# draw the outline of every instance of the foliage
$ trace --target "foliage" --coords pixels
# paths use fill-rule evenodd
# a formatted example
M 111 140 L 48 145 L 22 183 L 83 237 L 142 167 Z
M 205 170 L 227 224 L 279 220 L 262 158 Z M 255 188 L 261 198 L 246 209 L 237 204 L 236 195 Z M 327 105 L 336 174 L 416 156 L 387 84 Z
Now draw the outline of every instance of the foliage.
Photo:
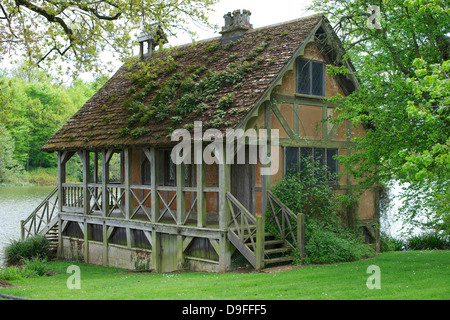
M 335 121 L 351 120 L 354 126 L 365 125 L 367 130 L 363 136 L 353 137 L 358 146 L 347 156 L 342 156 L 340 160 L 351 174 L 368 186 L 377 182 L 386 183 L 395 179 L 409 185 L 405 196 L 411 200 L 413 196 L 427 195 L 403 208 L 400 213 L 410 220 L 422 213 L 442 227 L 448 229 L 449 207 L 450 129 L 449 95 L 450 91 L 449 69 L 450 49 L 450 17 L 448 3 L 440 0 L 425 1 L 405 0 L 382 1 L 380 28 L 369 28 L 367 9 L 376 3 L 368 0 L 350 0 L 338 1 L 314 1 L 312 9 L 326 14 L 347 51 L 345 58 L 350 58 L 356 70 L 355 76 L 359 81 L 359 89 L 347 97 L 339 97 L 330 99 L 339 103 L 340 114 Z M 351 72 L 335 65 L 331 72 L 345 75 Z
M 15 265 L 20 264 L 26 260 L 30 260 L 34 258 L 45 259 L 49 256 L 49 241 L 43 236 L 38 235 L 27 239 L 23 241 L 13 241 L 6 247 L 5 252 L 5 260 L 7 265 Z
M 400 251 L 404 249 L 405 248 L 405 244 L 403 240 L 395 238 L 387 234 L 383 233 L 381 233 L 380 238 L 380 251 L 383 252 L 396 251 Z
M 61 84 L 41 71 L 32 73 L 28 70 L 24 71 L 19 68 L 10 73 L 0 72 L 0 130 L 0 164 L 1 180 L 8 182 L 25 181 L 27 177 L 23 169 L 28 172 L 35 168 L 42 167 L 47 168 L 56 166 L 56 154 L 48 154 L 40 150 L 43 145 L 102 85 L 106 79 L 102 77 L 92 82 L 77 80 L 68 85 Z
M 17 161 L 14 156 L 15 146 L 15 142 L 13 138 L 4 126 L 0 122 L 0 183 L 7 182 L 13 182 L 18 180 L 23 179 L 24 175 L 23 167 L 21 167 Z
M 187 1 L 179 0 L 170 1 L 148 0 L 129 1 L 125 0 L 88 2 L 84 1 L 52 1 L 4 0 L 0 5 L 0 60 L 8 54 L 18 57 L 26 61 L 31 65 L 38 65 L 50 69 L 54 69 L 57 73 L 78 74 L 82 72 L 94 72 L 112 67 L 100 59 L 100 54 L 105 51 L 109 51 L 123 59 L 129 58 L 132 53 L 133 38 L 137 36 L 137 32 L 154 33 L 156 24 L 169 35 L 175 35 L 175 30 L 183 30 L 194 36 L 194 32 L 186 30 L 183 26 L 190 22 L 194 22 L 199 25 L 212 27 L 208 22 L 208 14 L 216 0 L 191 0 Z M 156 42 L 163 41 L 162 35 L 155 37 Z
M 26 259 L 23 260 L 23 264 L 19 266 L 11 266 L 0 270 L 0 279 L 9 280 L 7 281 L 16 280 L 20 280 L 24 278 L 36 277 L 40 277 L 49 274 L 49 272 L 46 259 L 34 258 L 30 260 Z
M 128 122 L 128 127 L 120 129 L 120 136 L 131 134 L 131 138 L 139 138 L 141 134 L 133 135 L 131 127 L 139 124 L 147 125 L 153 120 L 159 122 L 169 119 L 183 119 L 182 117 L 192 113 L 199 114 L 209 108 L 215 108 L 209 104 L 217 100 L 215 94 L 226 86 L 237 85 L 242 83 L 246 74 L 258 66 L 259 61 L 248 62 L 254 58 L 252 54 L 234 63 L 229 63 L 227 69 L 220 71 L 209 69 L 199 64 L 193 64 L 181 71 L 176 58 L 180 56 L 176 52 L 172 54 L 172 49 L 164 49 L 148 61 L 140 61 L 134 64 L 132 59 L 129 63 L 130 72 L 128 76 L 140 89 L 133 86 L 124 104 L 129 115 Z M 209 123 L 210 127 L 218 127 L 223 124 L 223 119 L 226 113 L 220 111 L 229 109 L 233 104 L 236 98 L 233 92 L 220 98 L 217 102 L 217 109 Z M 207 47 L 206 51 L 228 50 L 227 46 L 222 46 L 218 42 Z M 256 48 L 255 52 L 260 53 L 268 46 L 270 42 L 265 42 Z M 154 95 L 151 103 L 145 104 L 144 99 L 153 90 Z M 157 81 L 164 75 L 169 75 L 168 79 L 162 84 Z M 181 124 L 177 120 L 175 124 Z
M 445 235 L 440 234 L 435 232 L 429 232 L 427 233 L 423 233 L 419 235 L 415 235 L 408 238 L 405 245 L 407 250 L 437 250 L 435 249 L 450 250 L 450 237 Z
M 354 220 L 356 217 L 348 217 L 348 210 L 354 205 L 353 195 L 341 195 L 333 192 L 332 188 L 323 176 L 325 170 L 317 163 L 302 161 L 303 169 L 301 173 L 291 172 L 275 185 L 272 190 L 275 196 L 295 214 L 303 213 L 305 217 L 305 256 L 304 263 L 331 263 L 356 260 L 373 255 L 373 251 L 367 246 L 363 244 L 362 239 L 355 230 L 343 225 L 342 220 Z M 275 234 L 279 233 L 270 211 L 266 215 L 266 229 Z M 291 221 L 291 225 L 296 225 L 295 221 Z

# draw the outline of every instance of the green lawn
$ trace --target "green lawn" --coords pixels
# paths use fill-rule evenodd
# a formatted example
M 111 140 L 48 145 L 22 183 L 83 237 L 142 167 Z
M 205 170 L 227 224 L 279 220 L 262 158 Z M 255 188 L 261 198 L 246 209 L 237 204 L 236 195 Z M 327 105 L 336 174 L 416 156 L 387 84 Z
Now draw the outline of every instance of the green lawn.
M 232 273 L 222 274 L 188 273 L 157 274 L 143 273 L 133 273 L 114 268 L 99 267 L 79 264 L 81 272 L 81 290 L 69 290 L 66 285 L 69 275 L 65 272 L 72 262 L 50 262 L 51 268 L 59 274 L 53 276 L 12 281 L 16 288 L 0 289 L 0 293 L 35 299 L 151 299 L 173 300 L 177 299 L 230 300 L 243 299 L 247 300 L 268 299 L 284 300 L 295 299 L 431 299 L 450 300 L 450 251 L 408 251 L 384 253 L 373 259 L 355 262 L 332 265 L 309 266 L 280 273 Z M 366 283 L 369 276 L 366 269 L 371 265 L 379 266 L 381 275 L 381 289 L 368 290 Z

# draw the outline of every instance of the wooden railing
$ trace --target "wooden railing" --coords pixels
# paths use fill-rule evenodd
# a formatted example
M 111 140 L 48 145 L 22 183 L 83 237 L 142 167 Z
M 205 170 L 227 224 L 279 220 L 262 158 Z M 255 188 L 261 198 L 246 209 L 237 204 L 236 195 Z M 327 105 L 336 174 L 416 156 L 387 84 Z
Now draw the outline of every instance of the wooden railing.
M 63 184 L 62 195 L 62 205 L 65 207 L 75 208 L 79 209 L 83 209 L 83 203 L 84 193 L 83 186 L 82 184 L 74 183 L 65 183 Z
M 27 219 L 21 221 L 21 236 L 22 240 L 24 240 L 35 235 L 45 235 L 49 231 L 56 225 L 58 220 L 57 216 L 58 200 L 58 190 L 56 187 L 35 210 L 31 214 Z
M 269 191 L 268 194 L 268 200 L 272 216 L 276 224 L 278 231 L 278 233 L 282 240 L 289 244 L 294 248 L 296 248 L 299 250 L 301 258 L 303 258 L 305 253 L 304 226 L 304 214 L 300 213 L 296 215 L 276 197 L 273 193 Z
M 231 220 L 228 226 L 228 238 L 250 263 L 258 270 L 263 267 L 264 233 L 264 229 L 263 218 L 254 216 L 229 192 L 227 192 L 227 199 L 231 214 Z M 236 212 L 234 208 L 238 208 Z

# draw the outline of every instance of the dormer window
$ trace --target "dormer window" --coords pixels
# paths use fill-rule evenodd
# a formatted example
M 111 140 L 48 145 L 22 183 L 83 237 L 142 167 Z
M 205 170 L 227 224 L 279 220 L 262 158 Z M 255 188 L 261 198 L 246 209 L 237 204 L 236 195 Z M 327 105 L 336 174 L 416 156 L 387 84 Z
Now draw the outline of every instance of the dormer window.
M 325 94 L 325 64 L 322 62 L 303 59 L 297 59 L 297 93 L 318 96 L 323 97 Z

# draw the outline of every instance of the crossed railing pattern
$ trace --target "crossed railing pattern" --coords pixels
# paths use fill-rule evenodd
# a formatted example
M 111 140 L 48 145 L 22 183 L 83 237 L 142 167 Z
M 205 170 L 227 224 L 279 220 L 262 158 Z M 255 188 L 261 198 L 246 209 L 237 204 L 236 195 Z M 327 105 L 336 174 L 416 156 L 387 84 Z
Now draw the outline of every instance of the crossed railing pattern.
M 298 248 L 302 257 L 303 257 L 304 253 L 305 240 L 304 239 L 304 215 L 300 213 L 301 214 L 296 215 L 275 196 L 272 192 L 268 191 L 268 201 L 270 209 L 271 217 L 275 221 L 278 231 L 279 235 L 281 239 L 295 248 Z
M 22 240 L 28 239 L 28 238 L 39 234 L 43 235 L 56 225 L 57 221 L 58 194 L 58 190 L 56 187 L 35 210 L 31 214 L 27 219 L 21 221 L 21 236 Z
M 249 247 L 254 254 L 256 254 L 256 241 L 254 237 L 256 234 L 256 218 L 234 197 L 229 191 L 227 194 L 227 199 L 229 206 L 231 214 L 231 220 L 228 226 L 230 232 L 234 233 L 237 238 L 243 243 L 247 243 L 250 239 Z M 237 209 L 237 211 L 234 210 L 234 205 Z
M 189 206 L 181 218 L 177 218 L 177 211 L 174 207 L 178 195 L 176 191 L 176 187 L 167 187 L 159 186 L 157 189 L 157 198 L 160 204 L 160 210 L 156 213 L 155 222 L 158 223 L 165 219 L 173 220 L 176 223 L 185 225 L 189 218 L 193 218 L 193 213 L 196 212 L 197 192 L 190 190 L 183 190 L 183 192 L 189 192 L 196 195 L 191 197 Z M 129 219 L 137 218 L 152 221 L 151 202 L 151 187 L 144 185 L 131 185 L 130 189 L 131 199 L 133 203 L 133 208 Z M 108 184 L 106 189 L 107 191 L 107 208 L 105 209 L 107 217 L 115 216 L 126 217 L 125 206 L 125 201 L 126 189 L 124 184 Z M 78 213 L 84 213 L 84 188 L 82 184 L 64 183 L 62 192 L 63 198 L 63 211 Z M 92 183 L 88 185 L 89 208 L 88 215 L 101 214 L 103 209 L 103 185 Z

